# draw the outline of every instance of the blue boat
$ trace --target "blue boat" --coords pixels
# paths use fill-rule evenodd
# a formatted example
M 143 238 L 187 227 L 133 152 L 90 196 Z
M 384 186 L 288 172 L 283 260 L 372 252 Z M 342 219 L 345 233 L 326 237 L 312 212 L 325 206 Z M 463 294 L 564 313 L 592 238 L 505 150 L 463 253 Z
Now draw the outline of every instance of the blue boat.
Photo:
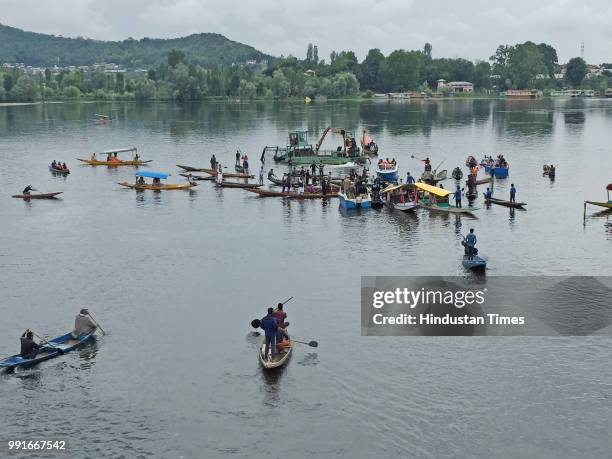
M 494 167 L 489 170 L 498 178 L 503 178 L 508 177 L 509 173 L 509 167 Z M 486 172 L 486 167 L 485 170 Z
M 384 182 L 388 182 L 397 183 L 398 179 L 398 168 L 396 164 L 387 164 L 379 163 L 376 167 L 376 173 Z
M 468 259 L 467 257 L 464 257 L 462 264 L 466 269 L 475 270 L 484 270 L 486 267 L 486 260 L 483 259 L 475 255 L 474 255 L 472 259 Z
M 372 207 L 372 202 L 370 194 L 361 195 L 355 198 L 350 198 L 345 195 L 344 192 L 339 192 L 338 196 L 340 199 L 340 206 L 347 209 L 357 209 L 359 208 L 364 209 L 368 209 Z
M 71 332 L 48 341 L 49 344 L 42 347 L 36 357 L 32 359 L 23 358 L 18 354 L 0 360 L 0 368 L 13 369 L 19 367 L 29 367 L 71 351 L 75 349 L 92 338 L 95 333 L 96 329 L 89 333 L 80 335 L 77 339 L 73 338 Z

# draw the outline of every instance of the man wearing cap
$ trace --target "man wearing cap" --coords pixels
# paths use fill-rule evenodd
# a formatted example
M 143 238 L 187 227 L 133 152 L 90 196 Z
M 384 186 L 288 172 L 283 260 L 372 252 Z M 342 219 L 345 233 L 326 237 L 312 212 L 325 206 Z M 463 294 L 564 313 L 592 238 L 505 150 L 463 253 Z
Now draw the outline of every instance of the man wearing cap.
M 89 315 L 89 310 L 84 307 L 76 317 L 74 329 L 72 332 L 72 337 L 76 339 L 83 334 L 87 334 L 97 328 L 97 324 L 93 321 Z

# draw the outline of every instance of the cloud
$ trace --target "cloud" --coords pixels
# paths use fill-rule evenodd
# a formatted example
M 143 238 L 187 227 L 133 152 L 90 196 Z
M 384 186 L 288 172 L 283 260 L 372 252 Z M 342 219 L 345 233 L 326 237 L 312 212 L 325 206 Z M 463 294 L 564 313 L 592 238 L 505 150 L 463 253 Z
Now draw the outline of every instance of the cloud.
M 593 0 L 583 3 L 564 0 L 518 0 L 503 4 L 472 0 L 458 2 L 435 0 L 266 0 L 251 2 L 239 0 L 81 0 L 77 2 L 66 0 L 0 0 L 3 23 L 27 30 L 66 36 L 85 36 L 94 38 L 119 40 L 129 37 L 175 37 L 202 32 L 216 32 L 271 54 L 305 56 L 307 43 L 318 44 L 320 57 L 327 57 L 332 50 L 354 50 L 362 59 L 370 48 L 378 47 L 386 54 L 396 49 L 420 49 L 425 42 L 431 42 L 435 56 L 489 59 L 499 44 L 512 44 L 528 40 L 549 43 L 557 49 L 561 62 L 580 54 L 580 42 L 585 42 L 585 56 L 589 62 L 612 61 L 612 49 L 608 46 L 612 35 L 612 6 L 606 0 Z

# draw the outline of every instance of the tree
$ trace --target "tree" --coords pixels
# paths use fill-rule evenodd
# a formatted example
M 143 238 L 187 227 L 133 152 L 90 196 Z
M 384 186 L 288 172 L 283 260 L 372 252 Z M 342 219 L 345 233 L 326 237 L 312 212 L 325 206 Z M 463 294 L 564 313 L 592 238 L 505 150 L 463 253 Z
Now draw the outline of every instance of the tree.
M 289 82 L 281 70 L 276 70 L 273 75 L 272 82 L 272 90 L 275 97 L 284 98 L 289 97 L 291 88 Z
M 307 49 L 306 59 L 307 63 L 311 63 L 314 60 L 313 55 L 313 47 L 312 43 L 309 43 Z
M 77 99 L 81 96 L 81 92 L 78 87 L 74 86 L 68 86 L 64 88 L 63 92 L 63 96 L 68 99 Z
M 29 102 L 36 100 L 38 93 L 38 86 L 32 78 L 27 75 L 23 74 L 19 78 L 15 84 L 14 84 L 9 93 L 9 99 L 14 101 Z
M 144 101 L 151 100 L 155 98 L 156 92 L 155 82 L 147 78 L 147 79 L 137 81 L 135 85 L 134 92 L 135 99 L 139 101 Z
M 423 52 L 426 57 L 431 58 L 432 46 L 430 43 L 425 43 L 423 50 Z
M 51 78 L 52 76 L 51 72 L 49 68 L 45 68 L 44 73 L 45 77 L 45 81 L 47 85 L 51 82 Z
M 172 49 L 174 50 L 171 50 L 167 57 L 168 65 L 169 67 L 173 68 L 180 63 L 184 62 L 186 60 L 184 52 L 176 49 Z
M 370 49 L 366 57 L 360 66 L 360 82 L 363 89 L 377 90 L 379 86 L 379 75 L 380 67 L 385 58 L 381 51 L 376 48 L 374 49 Z
M 569 60 L 566 69 L 565 79 L 567 83 L 573 87 L 580 86 L 586 75 L 588 71 L 587 64 L 581 57 L 576 57 Z
M 319 63 L 318 52 L 318 47 L 315 45 L 314 44 L 313 51 L 313 60 L 315 64 L 317 64 Z
M 475 88 L 480 89 L 486 89 L 490 88 L 491 72 L 491 67 L 489 63 L 484 61 L 480 61 L 474 66 L 473 77 L 472 81 Z
M 558 73 L 558 60 L 557 53 L 555 48 L 545 43 L 541 43 L 537 45 L 543 57 L 544 63 L 548 71 L 548 75 L 550 78 L 554 78 L 555 73 Z

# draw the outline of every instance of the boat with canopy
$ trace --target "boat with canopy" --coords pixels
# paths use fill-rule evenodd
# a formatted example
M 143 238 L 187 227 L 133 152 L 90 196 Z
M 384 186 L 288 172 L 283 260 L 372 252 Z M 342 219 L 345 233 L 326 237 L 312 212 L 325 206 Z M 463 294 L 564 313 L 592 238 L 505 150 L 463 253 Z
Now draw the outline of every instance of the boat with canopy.
M 157 191 L 162 190 L 183 190 L 190 189 L 198 185 L 196 182 L 189 180 L 188 183 L 178 184 L 163 184 L 160 182 L 171 175 L 162 172 L 148 171 L 139 171 L 134 173 L 137 178 L 136 183 L 121 182 L 117 184 L 125 187 L 140 190 L 153 190 Z M 146 183 L 144 178 L 153 178 L 153 183 Z
M 585 207 L 586 209 L 586 204 L 589 204 L 610 209 L 612 209 L 612 201 L 610 198 L 610 193 L 612 190 L 612 183 L 611 183 L 606 186 L 607 195 L 607 202 L 603 201 L 585 201 Z
M 478 207 L 471 206 L 460 208 L 451 206 L 448 200 L 448 197 L 451 192 L 448 190 L 431 185 L 420 182 L 416 182 L 414 185 L 419 189 L 427 193 L 420 202 L 420 206 L 425 209 L 450 213 L 463 214 L 472 214 L 473 211 L 481 209 Z
M 391 185 L 382 190 L 380 194 L 387 194 L 387 200 L 386 200 L 388 207 L 394 210 L 405 212 L 409 212 L 414 210 L 420 207 L 418 203 L 410 199 L 404 200 L 404 202 L 401 201 L 401 197 L 399 202 L 394 202 L 393 196 L 393 192 L 400 189 L 402 193 L 407 193 L 409 196 L 409 189 L 415 189 L 414 184 L 407 184 L 403 183 L 396 185 Z
M 362 132 L 361 142 L 361 146 L 362 154 L 373 156 L 377 156 L 379 151 L 378 146 L 372 137 L 366 134 L 365 128 Z
M 141 160 L 138 154 L 136 146 L 131 148 L 126 148 L 112 149 L 97 153 L 93 153 L 90 159 L 76 158 L 78 160 L 86 164 L 94 166 L 137 166 L 144 165 L 151 162 L 153 160 Z M 118 153 L 125 153 L 127 152 L 133 152 L 132 159 L 128 160 L 122 160 L 118 158 Z M 100 155 L 100 159 L 98 159 L 98 155 Z

